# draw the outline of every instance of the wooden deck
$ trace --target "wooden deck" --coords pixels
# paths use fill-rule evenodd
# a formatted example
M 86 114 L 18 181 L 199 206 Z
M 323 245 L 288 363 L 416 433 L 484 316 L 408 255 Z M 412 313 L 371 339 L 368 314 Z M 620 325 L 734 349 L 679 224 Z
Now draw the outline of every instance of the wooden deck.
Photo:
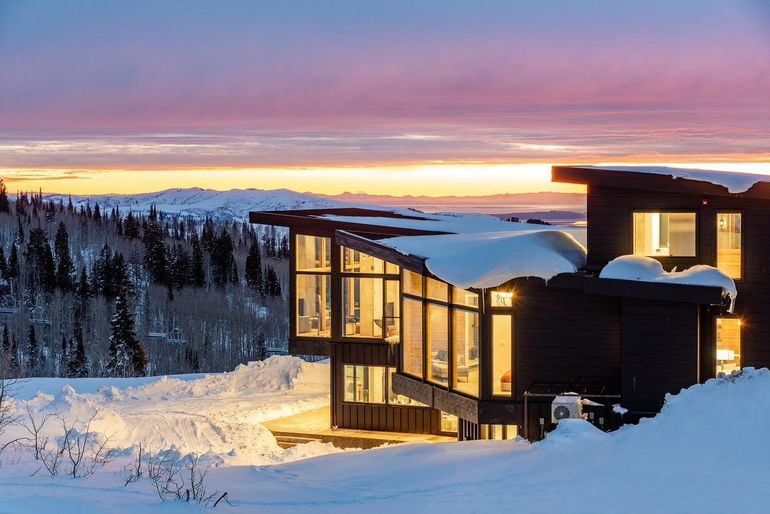
M 456 441 L 455 437 L 438 436 L 427 434 L 415 434 L 331 428 L 329 406 L 311 411 L 273 420 L 263 423 L 266 428 L 272 432 L 282 447 L 287 448 L 312 441 L 329 442 L 340 448 L 359 448 L 368 449 L 387 444 L 395 444 L 415 442 L 433 443 L 452 442 Z

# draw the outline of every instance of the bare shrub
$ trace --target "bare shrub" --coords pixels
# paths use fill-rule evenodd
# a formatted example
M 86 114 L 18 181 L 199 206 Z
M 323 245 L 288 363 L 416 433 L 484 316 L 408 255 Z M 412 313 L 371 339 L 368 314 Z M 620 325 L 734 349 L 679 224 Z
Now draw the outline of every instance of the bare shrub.
M 52 476 L 64 474 L 77 478 L 91 475 L 96 467 L 105 465 L 115 458 L 115 452 L 109 448 L 110 437 L 101 438 L 95 433 L 91 431 L 91 425 L 99 411 L 95 411 L 91 417 L 82 422 L 78 420 L 70 422 L 63 418 L 57 416 L 61 426 L 61 435 L 49 444 L 48 438 L 38 438 L 39 444 L 37 451 L 44 468 Z
M 207 489 L 205 483 L 209 468 L 203 468 L 199 456 L 192 456 L 185 459 L 178 459 L 170 449 L 148 458 L 146 463 L 147 477 L 152 483 L 156 493 L 161 501 L 181 501 L 200 504 L 204 507 L 215 508 L 223 499 L 228 505 L 227 492 L 222 493 L 217 490 L 211 492 Z M 141 461 L 134 468 L 134 472 L 130 477 L 137 476 L 136 470 L 141 470 Z
M 32 453 L 35 460 L 41 462 L 43 453 L 48 445 L 49 438 L 43 435 L 43 430 L 49 419 L 57 415 L 52 413 L 46 413 L 37 418 L 31 406 L 27 405 L 25 410 L 26 414 L 24 417 L 17 420 L 17 424 L 23 428 L 29 435 L 25 439 L 27 443 L 23 445 Z
M 9 426 L 16 424 L 20 420 L 13 401 L 13 395 L 17 392 L 20 380 L 6 375 L 6 369 L 9 367 L 5 365 L 5 358 L 0 364 L 0 453 L 10 446 L 18 443 L 24 438 L 19 438 L 8 441 L 3 441 L 3 437 Z

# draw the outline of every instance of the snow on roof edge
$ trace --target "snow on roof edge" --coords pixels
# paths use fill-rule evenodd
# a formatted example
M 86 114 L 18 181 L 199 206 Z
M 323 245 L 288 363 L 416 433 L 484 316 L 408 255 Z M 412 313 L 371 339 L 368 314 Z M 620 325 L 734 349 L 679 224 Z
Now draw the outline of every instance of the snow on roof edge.
M 612 166 L 586 165 L 579 168 L 593 169 L 606 171 L 633 172 L 669 176 L 674 179 L 681 179 L 703 181 L 724 187 L 732 194 L 744 193 L 758 183 L 765 182 L 770 183 L 770 175 L 757 174 L 688 168 L 678 168 L 659 166 Z

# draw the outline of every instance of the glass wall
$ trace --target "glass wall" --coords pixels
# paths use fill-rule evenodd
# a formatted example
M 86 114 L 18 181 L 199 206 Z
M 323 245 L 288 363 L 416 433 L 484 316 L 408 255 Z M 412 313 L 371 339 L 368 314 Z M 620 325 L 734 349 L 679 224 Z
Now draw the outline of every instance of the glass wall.
M 411 295 L 421 297 L 423 296 L 422 288 L 423 282 L 423 276 L 408 270 L 403 270 L 403 293 Z
M 426 277 L 427 282 L 426 287 L 426 297 L 431 299 L 438 300 L 444 302 L 448 302 L 448 290 L 449 286 L 445 283 L 431 278 Z
M 423 346 L 422 329 L 423 325 L 422 314 L 422 302 L 405 297 L 403 300 L 403 328 L 402 339 L 403 371 L 414 376 L 422 377 L 423 369 Z
M 493 395 L 508 396 L 512 395 L 512 381 L 513 377 L 512 370 L 512 315 L 508 314 L 494 314 L 492 317 L 492 391 Z
M 741 369 L 741 320 L 737 318 L 717 318 L 716 343 L 716 374 L 723 373 L 728 374 Z
M 342 277 L 343 295 L 344 336 L 351 336 L 373 338 L 383 338 L 384 327 L 383 278 Z
M 428 322 L 427 328 L 428 346 L 428 354 L 430 361 L 427 379 L 442 385 L 448 385 L 449 375 L 449 356 L 448 333 L 448 307 L 429 303 L 427 306 Z
M 344 401 L 348 402 L 386 404 L 386 368 L 377 366 L 344 365 Z
M 402 395 L 394 393 L 392 387 L 392 376 L 396 369 L 379 366 L 344 365 L 344 390 L 343 401 L 355 403 L 386 404 L 398 406 L 414 406 L 425 407 L 425 405 Z
M 298 274 L 296 276 L 296 335 L 310 337 L 331 337 L 331 303 L 330 276 L 326 274 Z
M 453 388 L 474 397 L 479 397 L 479 316 L 477 312 L 455 309 L 453 313 L 453 349 L 454 361 Z
M 297 235 L 295 239 L 296 272 L 331 272 L 331 248 L 332 244 L 330 238 L 305 235 Z
M 742 257 L 741 253 L 742 241 L 742 215 L 739 213 L 717 213 L 717 267 L 731 278 L 740 279 L 742 272 Z
M 696 257 L 696 212 L 635 212 L 633 216 L 633 254 L 655 257 Z
M 342 303 L 343 319 L 342 336 L 349 337 L 383 339 L 395 343 L 399 343 L 399 316 L 398 299 L 399 295 L 398 266 L 391 264 L 370 255 L 345 247 L 341 247 Z
M 459 420 L 457 416 L 441 411 L 441 426 L 440 431 L 447 433 L 458 433 L 458 428 Z
M 514 425 L 483 424 L 482 424 L 480 426 L 480 438 L 484 440 L 508 440 L 515 439 L 518 435 L 518 426 Z

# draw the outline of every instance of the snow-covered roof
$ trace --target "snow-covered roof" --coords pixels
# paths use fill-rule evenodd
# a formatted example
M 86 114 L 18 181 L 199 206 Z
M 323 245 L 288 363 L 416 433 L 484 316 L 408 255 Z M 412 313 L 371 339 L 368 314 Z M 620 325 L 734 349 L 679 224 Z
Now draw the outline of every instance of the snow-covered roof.
M 547 280 L 561 273 L 575 272 L 585 265 L 586 249 L 575 237 L 565 231 L 552 228 L 531 229 L 533 225 L 520 224 L 530 229 L 426 236 L 410 236 L 385 239 L 377 242 L 406 254 L 424 258 L 427 269 L 440 279 L 461 288 L 491 288 L 518 277 L 537 277 Z
M 762 182 L 770 182 L 770 175 L 695 169 L 678 168 L 654 166 L 580 166 L 584 168 L 611 171 L 629 172 L 669 176 L 675 179 L 684 179 L 702 181 L 725 187 L 731 193 L 744 193 L 756 184 Z M 770 173 L 770 165 L 767 169 Z
M 648 257 L 629 255 L 625 255 L 610 261 L 602 270 L 599 277 L 605 279 L 615 279 L 700 286 L 719 287 L 734 301 L 737 294 L 737 289 L 733 280 L 717 268 L 705 265 L 696 265 L 688 269 L 681 271 L 674 270 L 670 272 L 665 271 L 660 262 L 652 258 Z

